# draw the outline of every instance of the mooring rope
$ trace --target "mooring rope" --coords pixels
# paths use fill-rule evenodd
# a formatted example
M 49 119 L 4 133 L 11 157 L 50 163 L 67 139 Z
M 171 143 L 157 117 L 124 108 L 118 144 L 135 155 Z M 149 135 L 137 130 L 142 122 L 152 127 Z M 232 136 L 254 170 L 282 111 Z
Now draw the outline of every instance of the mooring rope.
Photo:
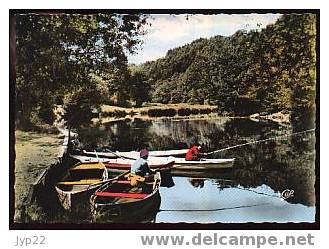
M 311 129 L 303 131 L 293 133 L 280 136 L 264 139 L 250 142 L 242 144 L 240 144 L 228 147 L 213 151 L 207 153 L 203 153 L 203 155 L 209 155 L 213 154 L 227 150 L 244 146 L 248 145 L 253 144 L 264 142 L 266 141 L 279 139 L 296 135 L 309 132 L 315 131 L 315 128 L 314 128 L 312 129 Z

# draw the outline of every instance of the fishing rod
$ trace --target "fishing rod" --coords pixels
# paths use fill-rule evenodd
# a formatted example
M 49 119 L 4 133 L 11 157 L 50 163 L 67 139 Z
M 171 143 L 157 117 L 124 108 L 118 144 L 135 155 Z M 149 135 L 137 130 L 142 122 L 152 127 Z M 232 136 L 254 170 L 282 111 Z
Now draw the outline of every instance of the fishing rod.
M 125 156 L 123 156 L 110 150 L 108 150 L 106 151 L 114 155 L 123 159 L 136 160 L 136 158 L 129 157 Z
M 206 156 L 220 152 L 228 150 L 235 148 L 236 148 L 248 145 L 253 144 L 259 143 L 271 140 L 281 139 L 282 138 L 296 135 L 309 132 L 315 131 L 315 128 L 307 130 L 304 131 L 298 132 L 297 132 L 289 134 L 276 137 L 259 140 L 245 143 L 232 146 L 228 147 L 213 151 L 207 153 L 203 153 L 203 155 L 207 155 Z
M 136 158 L 129 157 L 121 155 L 119 154 L 121 153 L 117 153 L 107 149 L 106 152 L 107 153 L 109 153 L 115 155 L 117 157 L 124 159 L 136 160 Z M 98 155 L 97 151 L 95 149 L 94 152 L 97 158 L 99 158 Z M 86 150 L 83 150 L 83 153 L 89 154 L 88 153 Z M 109 157 L 103 156 L 101 157 L 106 159 Z

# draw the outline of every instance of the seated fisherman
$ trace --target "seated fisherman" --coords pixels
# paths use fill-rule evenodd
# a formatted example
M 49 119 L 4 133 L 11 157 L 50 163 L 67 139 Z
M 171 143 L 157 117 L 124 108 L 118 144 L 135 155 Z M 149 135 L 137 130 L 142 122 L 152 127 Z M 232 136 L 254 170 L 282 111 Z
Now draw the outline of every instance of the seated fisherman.
M 148 156 L 149 154 L 148 150 L 144 149 L 140 151 L 140 158 L 135 161 L 131 166 L 131 168 L 130 173 L 131 171 L 130 177 L 131 185 L 135 186 L 139 182 L 150 181 L 154 179 L 153 175 L 155 172 L 149 168 L 147 161 Z
M 200 156 L 202 155 L 201 153 L 201 149 L 202 149 L 200 145 L 194 145 L 193 147 L 189 149 L 185 156 L 185 160 L 188 161 L 196 161 L 200 160 Z

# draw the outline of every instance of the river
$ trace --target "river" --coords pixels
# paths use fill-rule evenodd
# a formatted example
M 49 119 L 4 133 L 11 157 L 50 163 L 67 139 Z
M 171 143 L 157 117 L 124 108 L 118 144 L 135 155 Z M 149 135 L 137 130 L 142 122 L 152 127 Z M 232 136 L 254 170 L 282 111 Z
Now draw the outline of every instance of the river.
M 248 119 L 213 118 L 211 119 L 162 119 L 150 121 L 144 121 L 139 119 L 124 121 L 120 121 L 92 128 L 79 130 L 80 142 L 88 149 L 94 149 L 98 147 L 106 147 L 112 150 L 129 151 L 144 148 L 151 150 L 179 149 L 188 147 L 197 142 L 203 145 L 204 151 L 212 151 L 239 144 L 271 138 L 280 137 L 280 139 L 271 139 L 261 143 L 257 143 L 213 154 L 212 158 L 236 158 L 232 171 L 223 173 L 201 174 L 191 176 L 173 177 L 175 186 L 168 188 L 160 188 L 161 204 L 160 209 L 153 221 L 159 223 L 193 222 L 200 223 L 215 223 L 276 222 L 284 223 L 289 222 L 315 222 L 315 132 L 308 132 L 292 136 L 281 137 L 293 133 L 293 129 L 289 126 L 270 122 L 255 121 Z M 280 198 L 283 192 L 288 194 L 286 199 Z

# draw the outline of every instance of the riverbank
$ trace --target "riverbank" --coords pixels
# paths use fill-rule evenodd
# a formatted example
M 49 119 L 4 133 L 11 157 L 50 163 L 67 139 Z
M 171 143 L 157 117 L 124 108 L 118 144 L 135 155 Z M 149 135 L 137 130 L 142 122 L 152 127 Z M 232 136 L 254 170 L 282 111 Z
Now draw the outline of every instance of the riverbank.
M 278 112 L 276 113 L 263 115 L 258 113 L 248 116 L 253 120 L 261 120 L 270 121 L 278 123 L 282 125 L 290 125 L 291 121 L 290 122 L 291 116 L 291 114 L 290 113 Z
M 218 111 L 218 107 L 213 105 L 194 105 L 185 103 L 175 104 L 150 103 L 143 107 L 133 108 L 125 108 L 105 105 L 101 107 L 101 111 L 102 115 L 106 117 L 111 116 L 128 116 L 126 115 L 135 116 L 133 115 L 140 116 L 158 117 L 165 116 L 171 117 L 176 116 L 185 116 L 203 114 L 208 114 L 213 113 Z
M 194 105 L 185 103 L 175 104 L 150 103 L 142 107 L 134 108 L 126 108 L 114 106 L 104 105 L 102 106 L 100 111 L 98 114 L 98 118 L 94 118 L 93 122 L 109 123 L 115 121 L 129 119 L 133 119 L 152 120 L 160 118 L 173 118 L 192 117 L 217 116 L 218 107 L 213 105 Z
M 29 132 L 24 132 L 19 130 L 15 132 L 15 151 L 16 155 L 15 166 L 15 216 L 14 218 L 15 222 L 20 222 L 22 219 L 21 215 L 24 208 L 24 202 L 28 196 L 31 186 L 36 180 L 43 170 L 47 168 L 52 164 L 56 162 L 60 147 L 63 142 L 63 135 Z
M 223 117 L 234 118 L 249 118 L 256 121 L 269 121 L 281 124 L 282 125 L 290 125 L 290 113 L 283 112 L 279 112 L 271 114 L 262 114 L 256 113 L 249 116 L 242 117 L 238 116 L 233 116 L 229 114 L 218 114 L 218 107 L 213 105 L 196 105 L 184 103 L 176 104 L 171 104 L 151 103 L 143 107 L 137 108 L 126 108 L 114 106 L 104 105 L 101 108 L 100 113 L 98 113 L 98 117 L 93 119 L 93 123 L 100 123 L 104 124 L 119 121 L 128 121 L 134 119 L 149 120 L 153 120 L 165 118 L 182 119 L 190 119 L 217 118 Z

